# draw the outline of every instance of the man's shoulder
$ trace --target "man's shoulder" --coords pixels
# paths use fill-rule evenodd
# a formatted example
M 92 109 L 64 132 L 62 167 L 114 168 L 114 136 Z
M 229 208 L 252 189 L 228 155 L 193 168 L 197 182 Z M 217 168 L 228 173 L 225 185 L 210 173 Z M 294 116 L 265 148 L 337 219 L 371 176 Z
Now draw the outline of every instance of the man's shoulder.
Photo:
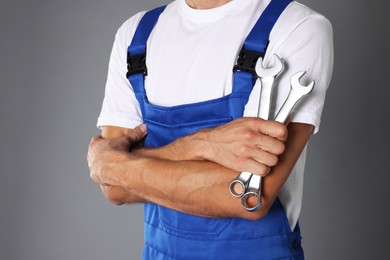
M 297 2 L 293 1 L 288 7 L 282 14 L 278 21 L 275 25 L 272 33 L 271 34 L 271 38 L 276 39 L 280 43 L 284 42 L 287 38 L 298 33 L 301 37 L 305 38 L 309 38 L 315 35 L 318 37 L 323 34 L 325 37 L 329 37 L 332 32 L 332 26 L 329 20 L 325 16 L 302 4 Z
M 121 39 L 125 41 L 127 43 L 129 43 L 131 38 L 132 38 L 139 23 L 143 16 L 147 11 L 141 11 L 136 14 L 132 16 L 122 23 L 120 27 L 118 28 L 116 37 Z
M 330 24 L 329 20 L 323 15 L 307 6 L 298 2 L 295 1 L 294 0 L 286 10 L 286 14 L 284 16 L 285 20 L 287 20 L 291 27 L 291 23 L 298 25 L 303 23 L 312 22 L 327 24 Z

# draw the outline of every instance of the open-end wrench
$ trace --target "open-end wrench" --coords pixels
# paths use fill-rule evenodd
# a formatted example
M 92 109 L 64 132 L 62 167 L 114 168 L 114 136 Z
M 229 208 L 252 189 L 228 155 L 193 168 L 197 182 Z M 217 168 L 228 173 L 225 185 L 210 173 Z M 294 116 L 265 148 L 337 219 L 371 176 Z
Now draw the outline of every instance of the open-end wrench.
M 288 96 L 284 103 L 278 112 L 274 120 L 281 123 L 285 122 L 294 107 L 302 97 L 310 93 L 314 87 L 315 83 L 313 80 L 309 85 L 305 86 L 300 84 L 299 79 L 306 73 L 304 70 L 293 75 L 290 80 L 291 88 Z M 246 191 L 242 198 L 241 203 L 244 209 L 251 212 L 256 211 L 261 205 L 261 187 L 262 177 L 260 176 L 253 175 L 248 186 Z M 248 203 L 250 197 L 255 196 L 257 199 L 257 203 L 253 206 Z
M 274 83 L 276 78 L 283 72 L 284 68 L 284 64 L 280 58 L 274 53 L 274 65 L 268 68 L 264 68 L 262 64 L 262 60 L 261 56 L 256 64 L 255 70 L 261 82 L 261 87 L 259 103 L 257 116 L 265 120 L 268 120 L 270 115 L 270 107 Z
M 274 61 L 274 65 L 265 69 L 262 64 L 263 60 L 261 56 L 256 63 L 255 71 L 258 76 L 261 83 L 259 99 L 259 103 L 257 116 L 265 120 L 269 120 L 269 113 L 273 87 L 275 79 L 281 74 L 284 69 L 284 65 L 281 59 L 275 54 L 273 55 Z M 229 186 L 230 193 L 235 197 L 241 197 L 245 194 L 247 189 L 253 190 L 261 181 L 261 176 L 259 181 L 258 178 L 260 176 L 254 176 L 249 172 L 241 172 L 236 179 L 231 182 Z
M 310 84 L 306 86 L 301 85 L 299 81 L 302 76 L 306 73 L 306 71 L 302 71 L 295 74 L 291 77 L 291 88 L 288 96 L 281 108 L 279 110 L 274 120 L 278 122 L 284 123 L 295 106 L 302 97 L 305 96 L 311 92 L 314 87 L 315 83 L 314 81 L 310 82 Z

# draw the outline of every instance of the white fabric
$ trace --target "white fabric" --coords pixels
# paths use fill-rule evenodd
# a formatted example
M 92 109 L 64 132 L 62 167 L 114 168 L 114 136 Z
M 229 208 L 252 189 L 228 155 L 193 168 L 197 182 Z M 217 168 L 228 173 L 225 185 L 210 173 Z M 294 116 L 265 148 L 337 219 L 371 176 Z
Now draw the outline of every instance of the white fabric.
M 232 92 L 232 70 L 238 53 L 247 35 L 270 0 L 234 0 L 220 7 L 207 10 L 196 10 L 188 6 L 184 0 L 176 0 L 168 6 L 161 16 L 148 41 L 147 50 L 147 59 L 148 75 L 145 81 L 146 92 L 149 100 L 152 104 L 163 106 L 172 106 L 197 102 L 218 98 Z M 316 84 L 311 94 L 293 110 L 291 121 L 315 125 L 315 133 L 319 128 L 321 115 L 325 98 L 325 93 L 331 78 L 333 63 L 333 42 L 331 25 L 326 18 L 303 5 L 293 1 L 282 14 L 271 32 L 269 45 L 264 61 L 265 66 L 272 65 L 272 54 L 277 54 L 285 63 L 285 70 L 279 78 L 274 94 L 271 110 L 273 116 L 280 107 L 290 91 L 290 77 L 297 72 L 303 70 L 308 71 L 301 80 L 302 85 L 314 79 Z M 127 48 L 130 43 L 138 23 L 145 12 L 141 12 L 126 21 L 118 30 L 112 50 L 102 110 L 97 123 L 98 127 L 109 125 L 129 128 L 133 128 L 143 122 L 139 105 L 126 78 L 127 66 L 126 62 Z M 286 210 L 291 228 L 295 226 L 298 219 L 301 207 L 305 158 L 305 149 L 281 192 L 279 196 Z M 258 104 L 260 84 L 256 84 L 245 109 L 245 116 L 256 116 Z

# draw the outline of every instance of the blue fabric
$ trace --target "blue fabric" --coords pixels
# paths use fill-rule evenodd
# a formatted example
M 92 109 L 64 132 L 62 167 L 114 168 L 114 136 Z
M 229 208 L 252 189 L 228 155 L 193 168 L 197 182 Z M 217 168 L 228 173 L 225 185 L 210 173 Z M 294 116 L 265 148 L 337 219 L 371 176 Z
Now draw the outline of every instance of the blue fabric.
M 269 4 L 260 17 L 248 36 L 245 41 L 244 46 L 245 50 L 254 51 L 265 53 L 268 43 L 271 30 L 281 14 L 285 9 L 291 2 L 291 0 L 272 0 Z
M 157 8 L 156 8 L 144 14 L 139 24 L 142 25 L 137 28 L 137 29 L 134 35 L 131 43 L 128 48 L 128 52 L 132 55 L 143 54 L 141 53 L 146 53 L 146 43 L 148 39 L 150 34 L 154 27 L 160 15 L 165 9 L 166 6 L 162 6 Z
M 291 2 L 291 0 L 272 0 L 269 4 L 260 17 L 252 29 L 245 41 L 243 47 L 243 49 L 259 53 L 264 59 L 264 55 L 268 46 L 269 38 L 270 33 L 273 27 L 280 15 Z M 233 86 L 235 89 L 236 87 L 241 88 L 242 85 L 251 84 L 250 82 L 253 82 L 253 75 L 250 73 L 242 71 L 237 71 L 234 73 Z
M 186 214 L 151 203 L 146 203 L 144 207 L 145 237 L 145 245 L 142 259 L 158 260 L 163 259 L 303 259 L 303 253 L 300 243 L 301 239 L 299 227 L 291 231 L 285 211 L 278 198 L 266 216 L 256 221 L 251 221 L 239 218 L 207 218 Z M 253 77 L 251 73 L 236 71 L 234 77 L 232 93 L 226 96 L 208 101 L 171 107 L 163 107 L 150 104 L 147 99 L 144 86 L 144 77 L 142 73 L 128 76 L 141 107 L 143 118 L 147 126 L 148 134 L 145 140 L 145 147 L 157 147 L 165 145 L 181 137 L 208 127 L 215 127 L 243 116 L 244 108 L 253 87 Z M 129 49 L 130 51 L 146 50 L 147 34 L 144 30 L 150 33 L 163 8 L 149 11 L 141 21 Z M 258 39 L 262 39 L 273 28 L 256 24 L 256 31 L 252 31 L 248 38 Z M 270 19 L 276 21 L 281 11 L 275 13 L 265 10 L 272 16 L 277 16 Z M 282 3 L 286 0 L 273 0 L 268 8 L 275 8 L 274 2 Z M 271 20 L 262 16 L 265 21 Z

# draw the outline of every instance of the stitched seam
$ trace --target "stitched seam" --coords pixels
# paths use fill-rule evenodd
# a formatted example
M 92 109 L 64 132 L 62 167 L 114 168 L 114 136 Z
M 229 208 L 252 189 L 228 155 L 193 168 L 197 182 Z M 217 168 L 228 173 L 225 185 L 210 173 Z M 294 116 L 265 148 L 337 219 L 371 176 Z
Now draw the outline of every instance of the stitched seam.
M 208 240 L 209 241 L 226 241 L 224 240 L 219 240 L 215 239 L 218 235 L 224 231 L 230 224 L 232 222 L 230 222 L 223 228 L 218 232 L 204 232 L 190 231 L 184 230 L 177 228 L 172 227 L 168 225 L 166 225 L 163 221 L 163 225 L 155 225 L 146 221 L 143 221 L 147 224 L 162 231 L 162 232 L 184 238 L 196 241 Z M 197 236 L 197 238 L 192 237 L 188 237 L 192 235 L 193 236 Z
M 152 109 L 157 110 L 165 111 L 169 110 L 173 111 L 181 109 L 186 109 L 202 107 L 206 107 L 221 103 L 226 101 L 229 99 L 235 99 L 244 98 L 240 95 L 242 94 L 241 92 L 237 92 L 238 96 L 232 95 L 230 94 L 226 96 L 219 98 L 203 101 L 195 103 L 192 103 L 180 105 L 169 107 L 154 105 L 149 102 L 145 99 L 144 102 L 146 106 Z M 250 92 L 247 96 L 249 97 Z M 246 94 L 248 93 L 243 93 Z
M 262 238 L 281 237 L 289 238 L 290 237 L 294 236 L 296 232 L 292 232 L 291 234 L 287 234 L 271 235 L 267 235 L 250 238 L 229 239 L 224 239 L 212 238 L 202 237 L 202 239 L 197 239 L 189 237 L 183 236 L 184 237 L 189 240 L 199 240 L 218 241 L 247 241 L 256 240 Z M 147 224 L 162 231 L 166 233 L 170 233 L 168 232 L 160 227 L 161 226 L 157 226 L 146 221 L 143 221 Z
M 145 246 L 146 246 L 152 249 L 157 251 L 162 254 L 174 260 L 178 258 L 176 258 L 170 255 L 158 248 L 153 246 L 150 244 L 146 242 L 145 241 Z
M 185 127 L 197 126 L 202 125 L 202 126 L 205 125 L 206 127 L 210 125 L 214 125 L 220 123 L 231 121 L 234 118 L 230 117 L 226 117 L 222 118 L 219 118 L 206 120 L 191 122 L 187 122 L 176 124 L 169 124 L 161 123 L 155 120 L 147 119 L 145 120 L 146 124 L 147 122 L 156 124 L 157 125 L 166 127 L 171 129 L 175 129 Z

